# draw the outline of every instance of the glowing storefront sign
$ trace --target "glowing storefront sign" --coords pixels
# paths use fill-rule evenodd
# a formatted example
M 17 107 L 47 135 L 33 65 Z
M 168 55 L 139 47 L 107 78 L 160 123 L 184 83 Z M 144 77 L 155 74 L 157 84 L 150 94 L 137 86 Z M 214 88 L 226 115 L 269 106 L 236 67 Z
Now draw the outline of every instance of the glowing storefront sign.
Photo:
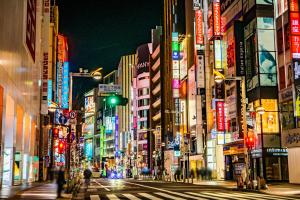
M 52 91 L 53 89 L 52 84 L 52 80 L 48 80 L 48 89 L 47 87 L 48 91 L 47 97 L 48 99 L 48 106 L 51 106 L 52 98 Z
M 222 101 L 216 101 L 216 107 L 217 123 L 217 131 L 225 131 L 225 113 L 224 102 Z
M 200 45 L 204 44 L 204 39 L 202 31 L 203 33 L 203 15 L 202 10 L 196 10 L 195 13 L 195 23 L 196 29 L 195 27 L 196 33 L 196 44 L 200 44 Z
M 65 62 L 63 66 L 62 87 L 62 108 L 68 108 L 69 106 L 69 101 L 68 103 L 69 99 L 69 63 L 67 62 Z
M 214 31 L 214 36 L 220 36 L 221 34 L 221 21 L 220 8 L 220 4 L 219 0 L 215 0 L 217 1 L 213 2 L 213 15 Z
M 300 20 L 299 9 L 299 5 L 297 0 L 291 0 L 290 3 L 290 30 L 291 38 L 290 36 L 291 44 L 291 48 L 292 54 L 291 52 L 292 58 L 300 58 L 300 23 L 299 25 Z
M 222 63 L 222 53 L 221 40 L 215 40 L 214 43 L 214 52 L 215 68 L 217 69 L 221 69 L 223 68 Z

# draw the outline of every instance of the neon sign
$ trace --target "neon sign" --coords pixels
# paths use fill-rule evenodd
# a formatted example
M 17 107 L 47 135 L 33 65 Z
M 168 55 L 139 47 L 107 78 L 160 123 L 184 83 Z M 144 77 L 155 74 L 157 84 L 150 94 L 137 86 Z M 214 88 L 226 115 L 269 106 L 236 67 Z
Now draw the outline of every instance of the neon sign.
M 213 15 L 214 31 L 214 36 L 220 36 L 221 34 L 221 22 L 220 7 L 220 2 L 217 1 L 213 3 Z
M 217 131 L 224 131 L 225 129 L 225 115 L 224 102 L 222 101 L 218 101 L 216 102 L 216 106 L 217 122 Z

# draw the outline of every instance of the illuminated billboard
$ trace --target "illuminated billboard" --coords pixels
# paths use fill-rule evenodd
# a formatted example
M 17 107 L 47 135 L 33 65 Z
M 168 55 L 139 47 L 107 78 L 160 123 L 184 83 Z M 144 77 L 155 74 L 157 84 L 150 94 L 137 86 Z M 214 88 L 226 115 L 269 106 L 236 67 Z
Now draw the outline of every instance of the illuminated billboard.
M 137 72 L 137 75 L 141 74 L 145 72 L 149 72 L 149 65 L 150 65 L 149 61 L 149 57 L 150 53 L 149 46 L 148 44 L 143 44 L 137 48 L 137 64 L 136 68 Z
M 215 63 L 215 69 L 221 69 L 223 68 L 222 63 L 222 47 L 221 40 L 214 40 L 214 55 L 215 59 L 214 57 Z

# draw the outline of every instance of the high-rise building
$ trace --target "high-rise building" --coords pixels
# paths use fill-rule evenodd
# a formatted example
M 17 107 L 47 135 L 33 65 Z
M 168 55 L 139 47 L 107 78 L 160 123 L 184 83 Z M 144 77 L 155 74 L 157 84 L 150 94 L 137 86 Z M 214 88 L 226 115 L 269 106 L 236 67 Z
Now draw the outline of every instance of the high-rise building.
M 133 79 L 133 88 L 134 92 L 133 99 L 133 120 L 134 134 L 136 133 L 137 137 L 136 140 L 136 146 L 137 158 L 136 165 L 138 168 L 149 167 L 151 161 L 149 155 L 150 155 L 149 150 L 149 127 L 150 119 L 149 121 L 150 89 L 149 61 L 149 57 L 152 51 L 151 44 L 145 44 L 141 45 L 137 48 L 136 57 L 137 55 L 136 61 L 136 65 L 134 66 Z
M 131 102 L 132 97 L 133 99 L 132 88 L 132 73 L 133 69 L 136 64 L 136 57 L 135 53 L 130 55 L 126 55 L 121 57 L 118 68 L 118 80 L 117 84 L 122 87 L 122 93 L 121 93 L 123 97 L 128 99 L 129 103 L 125 106 L 118 106 L 118 110 L 119 126 L 118 125 L 119 131 L 119 142 L 120 158 L 122 166 L 129 168 L 131 165 L 131 158 L 133 155 L 132 143 L 133 139 L 133 132 L 132 128 L 133 122 L 133 114 Z
M 105 102 L 104 105 L 103 115 L 103 119 L 105 124 L 105 129 L 104 142 L 103 151 L 104 153 L 102 158 L 103 164 L 108 166 L 109 168 L 117 165 L 117 159 L 119 152 L 119 131 L 118 126 L 119 121 L 117 109 L 115 106 L 110 105 Z M 118 72 L 119 71 L 115 70 L 103 77 L 103 84 L 117 84 L 118 78 Z
M 162 157 L 163 153 L 161 147 L 162 138 L 161 129 L 161 119 L 162 113 L 161 101 L 162 97 L 161 88 L 161 60 L 162 62 L 161 55 L 161 45 L 162 27 L 159 26 L 154 29 L 153 28 L 151 32 L 152 38 L 152 47 L 153 51 L 150 57 L 150 111 L 149 115 L 150 125 L 149 127 L 151 131 L 150 130 L 149 137 L 150 157 L 154 159 L 151 163 L 152 163 L 151 170 L 155 166 L 163 166 Z

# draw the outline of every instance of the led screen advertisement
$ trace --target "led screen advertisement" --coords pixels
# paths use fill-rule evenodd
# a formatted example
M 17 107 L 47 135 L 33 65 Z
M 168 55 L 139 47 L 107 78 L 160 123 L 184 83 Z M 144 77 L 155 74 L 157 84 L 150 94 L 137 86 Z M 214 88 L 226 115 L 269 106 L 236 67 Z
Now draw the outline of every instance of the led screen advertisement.
M 149 72 L 149 59 L 150 53 L 149 44 L 143 44 L 137 48 L 137 64 L 136 68 L 137 72 L 137 75 L 141 74 L 145 72 Z
M 86 117 L 94 114 L 95 112 L 95 107 L 94 96 L 86 96 L 85 99 L 85 115 Z

